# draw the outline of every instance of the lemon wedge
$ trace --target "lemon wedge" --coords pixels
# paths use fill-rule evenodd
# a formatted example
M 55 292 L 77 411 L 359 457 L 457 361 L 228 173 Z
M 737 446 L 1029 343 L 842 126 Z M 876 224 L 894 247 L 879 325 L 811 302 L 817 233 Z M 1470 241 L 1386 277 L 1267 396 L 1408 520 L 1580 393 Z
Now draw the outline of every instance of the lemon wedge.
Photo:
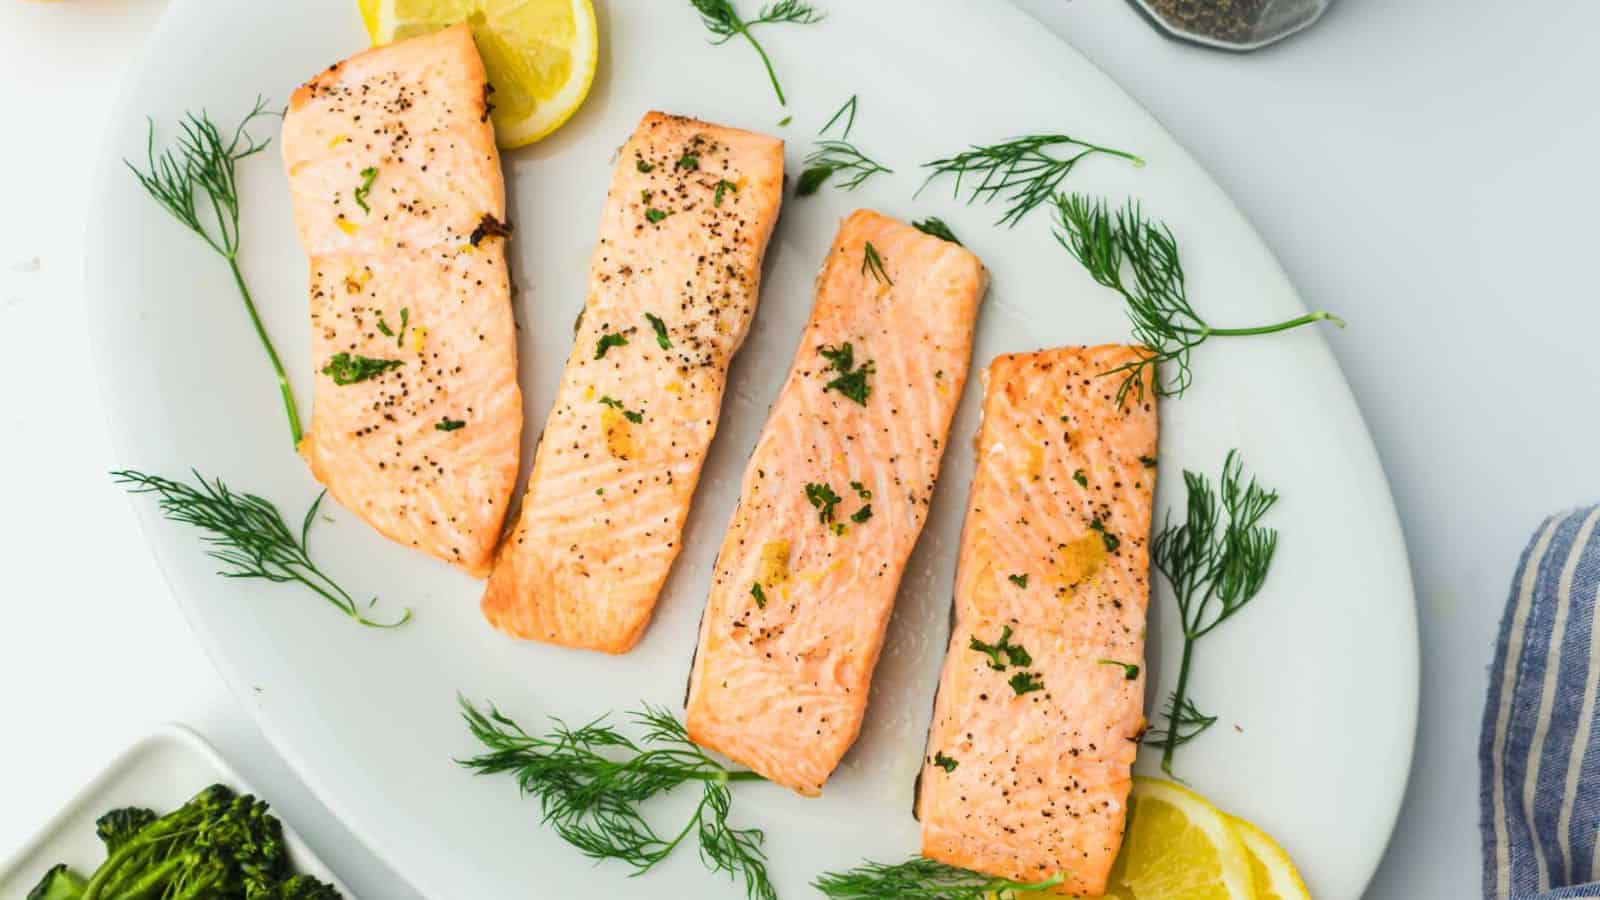
M 469 24 L 494 90 L 492 101 L 497 143 L 504 148 L 519 147 L 538 141 L 563 125 L 582 104 L 591 87 L 598 59 L 598 28 L 591 0 L 358 0 L 358 8 L 374 44 L 386 44 L 464 21 Z
M 1251 857 L 1250 862 L 1258 900 L 1310 900 L 1310 893 L 1286 852 L 1266 833 L 1248 821 L 1229 815 L 1229 820 Z
M 1163 900 L 1180 897 L 1190 900 L 1252 900 L 1255 896 L 1249 853 L 1227 817 L 1200 796 L 1172 782 L 1136 776 L 1130 795 L 1127 824 L 1122 850 L 1112 870 L 1105 897 L 1121 900 Z

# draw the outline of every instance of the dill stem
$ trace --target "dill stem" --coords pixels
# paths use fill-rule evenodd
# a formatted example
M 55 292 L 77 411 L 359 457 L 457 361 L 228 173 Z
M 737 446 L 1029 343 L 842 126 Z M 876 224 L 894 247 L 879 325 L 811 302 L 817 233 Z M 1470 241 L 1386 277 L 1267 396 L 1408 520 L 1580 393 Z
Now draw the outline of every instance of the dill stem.
M 302 430 L 291 386 L 282 363 L 264 327 L 238 264 L 236 255 L 230 252 L 225 254 L 253 326 L 268 356 L 276 375 L 292 435 L 294 446 L 296 450 L 302 439 Z
M 1146 161 L 1141 157 L 1132 153 L 1098 145 L 1088 144 L 1083 145 L 1089 147 L 1091 151 L 1095 151 L 1103 153 L 1128 160 L 1137 168 L 1142 168 L 1146 166 Z
M 1179 719 L 1186 694 L 1195 639 L 1186 629 L 1184 637 L 1184 649 L 1181 661 L 1177 685 L 1172 698 L 1172 706 L 1168 718 L 1166 739 L 1162 754 L 1161 769 L 1170 777 L 1177 778 L 1172 769 L 1172 761 L 1179 742 Z
M 753 771 L 731 771 L 726 773 L 726 781 L 731 782 L 754 781 L 763 781 L 767 779 L 758 773 Z
M 1269 334 L 1288 330 L 1321 321 L 1328 321 L 1342 329 L 1346 327 L 1346 322 L 1335 314 L 1324 311 L 1319 311 L 1271 325 L 1243 328 L 1218 328 L 1206 327 L 1198 329 L 1176 326 L 1175 330 L 1186 334 L 1208 336 L 1232 337 Z
M 771 61 L 763 47 L 754 37 L 747 26 L 741 26 L 739 30 L 742 35 L 755 49 L 762 61 L 781 106 L 786 107 L 787 103 Z

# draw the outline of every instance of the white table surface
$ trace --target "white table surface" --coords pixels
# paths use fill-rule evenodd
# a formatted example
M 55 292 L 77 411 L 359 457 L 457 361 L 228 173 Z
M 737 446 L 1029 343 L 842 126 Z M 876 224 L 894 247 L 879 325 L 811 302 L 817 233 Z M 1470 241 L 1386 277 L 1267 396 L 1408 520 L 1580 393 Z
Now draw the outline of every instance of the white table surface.
M 1493 637 L 1517 553 L 1543 514 L 1599 498 L 1600 292 L 1589 272 L 1600 188 L 1599 52 L 1600 3 L 1499 4 L 1483 0 L 1339 0 L 1319 27 L 1276 48 L 1240 58 L 1178 45 L 1159 37 L 1121 0 L 1016 0 L 1082 49 L 1152 110 L 1221 181 L 1278 254 L 1310 305 L 1341 311 L 1353 325 L 1331 341 L 1364 410 L 1393 485 L 1411 552 L 1422 629 L 1423 685 L 1416 760 L 1396 837 L 1368 895 L 1377 898 L 1465 898 L 1478 893 L 1477 738 Z M 72 0 L 52 6 L 0 0 L 0 99 L 10 124 L 0 145 L 0 418 L 0 555 L 8 576 L 0 595 L 0 709 L 8 719 L 0 776 L 0 853 L 3 857 L 121 748 L 163 720 L 185 720 L 205 734 L 285 813 L 362 897 L 414 897 L 343 831 L 274 754 L 198 648 L 137 533 L 128 502 L 103 473 L 113 466 L 85 342 L 80 277 L 90 166 L 118 83 L 164 0 Z M 1350 659 L 1350 666 L 1384 666 L 1383 659 Z

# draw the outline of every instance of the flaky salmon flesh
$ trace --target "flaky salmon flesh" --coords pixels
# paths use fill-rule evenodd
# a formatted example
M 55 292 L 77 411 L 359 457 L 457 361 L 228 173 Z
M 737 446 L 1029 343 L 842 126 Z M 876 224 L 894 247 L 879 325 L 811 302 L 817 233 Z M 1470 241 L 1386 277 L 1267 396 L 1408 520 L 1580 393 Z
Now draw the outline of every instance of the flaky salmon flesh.
M 1123 345 L 1001 356 L 989 368 L 976 463 L 958 559 L 953 628 L 934 713 L 917 799 L 925 857 L 990 875 L 1030 882 L 1065 876 L 1056 892 L 1100 896 L 1122 841 L 1131 771 L 1142 730 L 1143 668 L 1157 428 L 1153 390 L 1131 391 L 1121 408 L 1116 400 L 1119 378 L 1102 376 L 1147 352 Z
M 965 249 L 868 210 L 845 219 L 819 276 L 815 306 L 787 379 L 744 473 L 739 502 L 720 552 L 691 675 L 686 721 L 689 737 L 804 795 L 816 795 L 860 732 L 868 691 L 903 570 L 924 524 L 952 419 L 966 379 L 976 317 L 987 282 L 980 260 Z
M 299 451 L 334 498 L 387 536 L 481 576 L 487 574 L 517 477 L 522 418 L 513 317 L 505 258 L 505 199 L 500 165 L 487 115 L 485 71 L 466 25 L 367 51 L 326 70 L 294 92 L 284 122 L 282 142 L 297 230 L 310 259 L 310 297 L 315 375 L 313 415 Z
M 590 268 L 588 292 L 572 349 L 537 454 L 519 520 L 504 541 L 480 607 L 490 623 L 510 636 L 614 653 L 629 651 L 643 634 L 681 544 L 682 529 L 709 445 L 716 431 L 729 366 L 756 312 L 764 254 L 779 213 L 783 181 L 783 143 L 775 138 L 660 113 L 649 113 L 620 151 Z

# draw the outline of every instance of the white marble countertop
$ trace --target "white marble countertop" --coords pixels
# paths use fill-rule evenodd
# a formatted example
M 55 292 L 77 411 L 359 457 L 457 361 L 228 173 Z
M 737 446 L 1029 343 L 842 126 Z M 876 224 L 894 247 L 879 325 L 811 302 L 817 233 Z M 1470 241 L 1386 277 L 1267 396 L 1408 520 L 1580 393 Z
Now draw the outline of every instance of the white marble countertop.
M 1111 73 L 1208 166 L 1274 248 L 1310 305 L 1343 312 L 1353 327 L 1330 339 L 1366 415 L 1394 488 L 1412 556 L 1421 622 L 1424 679 L 1416 760 L 1394 843 L 1368 895 L 1378 898 L 1460 898 L 1478 894 L 1477 737 L 1494 634 L 1517 553 L 1544 514 L 1600 498 L 1600 353 L 1600 293 L 1584 275 L 1600 192 L 1600 109 L 1592 94 L 1600 79 L 1600 4 L 1495 5 L 1484 0 L 1340 0 L 1317 28 L 1263 53 L 1233 57 L 1164 40 L 1120 0 L 1016 0 Z M 12 720 L 0 782 L 0 857 L 9 852 L 119 749 L 163 720 L 184 720 L 208 735 L 294 822 L 362 897 L 411 896 L 326 813 L 273 753 L 197 647 L 139 537 L 127 502 L 102 473 L 113 465 L 85 343 L 80 271 L 89 174 L 104 115 L 162 0 L 72 0 L 51 6 L 0 0 L 0 97 L 13 124 L 0 148 L 0 378 L 6 386 L 0 461 L 7 475 L 0 539 L 10 574 L 0 607 L 0 706 Z M 1350 666 L 1384 666 L 1383 659 L 1351 659 Z

